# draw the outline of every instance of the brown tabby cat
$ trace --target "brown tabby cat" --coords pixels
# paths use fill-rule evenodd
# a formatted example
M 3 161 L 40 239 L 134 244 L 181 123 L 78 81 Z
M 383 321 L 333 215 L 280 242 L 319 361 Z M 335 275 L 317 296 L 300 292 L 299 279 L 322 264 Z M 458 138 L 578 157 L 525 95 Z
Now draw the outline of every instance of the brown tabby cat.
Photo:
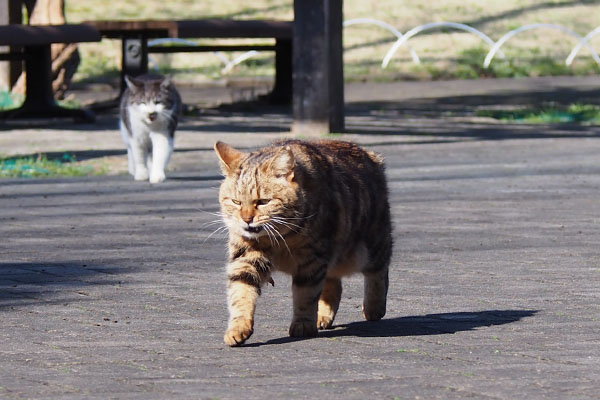
M 364 278 L 363 316 L 369 321 L 378 320 L 385 316 L 388 285 L 388 267 L 392 250 L 391 224 L 383 160 L 379 155 L 364 150 L 355 144 L 339 141 L 309 142 L 289 139 L 251 153 L 244 153 L 222 142 L 214 144 L 225 178 L 221 185 L 219 197 L 224 220 L 229 230 L 228 303 L 230 318 L 224 338 L 226 345 L 235 346 L 244 343 L 253 333 L 255 305 L 265 283 L 273 283 L 271 275 L 274 270 L 292 274 L 293 314 L 289 335 L 295 337 L 315 336 L 318 329 L 331 329 L 340 302 L 342 290 L 341 277 L 362 271 Z

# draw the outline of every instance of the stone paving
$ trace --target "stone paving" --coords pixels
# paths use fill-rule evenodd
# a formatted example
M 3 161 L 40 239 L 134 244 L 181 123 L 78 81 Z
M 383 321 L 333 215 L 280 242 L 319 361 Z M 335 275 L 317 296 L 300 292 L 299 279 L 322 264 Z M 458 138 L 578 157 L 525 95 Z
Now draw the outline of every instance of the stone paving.
M 377 323 L 364 322 L 360 311 L 362 284 L 360 277 L 347 279 L 335 329 L 301 341 L 286 337 L 291 315 L 290 278 L 275 274 L 275 287 L 266 287 L 258 305 L 254 335 L 243 348 L 228 348 L 221 342 L 227 319 L 224 271 L 226 238 L 213 225 L 219 174 L 211 144 L 217 139 L 252 147 L 286 135 L 287 112 L 211 111 L 182 125 L 173 170 L 164 184 L 134 183 L 125 175 L 85 178 L 0 180 L 0 399 L 232 399 L 239 398 L 442 399 L 599 399 L 600 365 L 600 136 L 597 127 L 500 124 L 468 117 L 468 107 L 530 99 L 532 80 L 520 84 L 497 82 L 496 88 L 426 83 L 409 95 L 397 84 L 398 100 L 393 101 L 391 84 L 368 90 L 350 87 L 348 111 L 349 134 L 340 136 L 382 153 L 387 159 L 395 242 L 387 316 Z M 97 126 L 22 127 L 0 130 L 2 153 L 12 144 L 20 155 L 38 152 L 36 138 L 47 138 L 48 151 L 78 151 L 89 158 L 124 159 L 113 115 L 103 116 Z M 563 89 L 542 85 L 548 98 L 565 99 Z M 590 96 L 589 85 L 569 90 L 572 95 Z

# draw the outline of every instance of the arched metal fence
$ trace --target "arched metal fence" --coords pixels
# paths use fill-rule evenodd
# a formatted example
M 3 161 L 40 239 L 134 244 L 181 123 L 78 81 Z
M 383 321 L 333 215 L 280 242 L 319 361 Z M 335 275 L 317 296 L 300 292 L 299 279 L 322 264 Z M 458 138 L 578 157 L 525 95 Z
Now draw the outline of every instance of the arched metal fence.
M 490 48 L 483 62 L 483 67 L 488 68 L 495 55 L 499 54 L 501 58 L 506 58 L 500 48 L 511 38 L 522 32 L 535 29 L 551 29 L 560 31 L 577 39 L 578 43 L 572 49 L 565 61 L 566 66 L 570 66 L 580 50 L 584 47 L 588 49 L 596 63 L 600 66 L 600 57 L 593 47 L 589 43 L 592 38 L 600 33 L 600 27 L 596 28 L 583 37 L 572 30 L 561 25 L 540 23 L 525 25 L 508 32 L 495 42 L 489 36 L 477 29 L 465 24 L 452 22 L 437 22 L 420 25 L 411 29 L 404 34 L 386 22 L 371 18 L 359 18 L 348 20 L 343 23 L 344 28 L 355 25 L 364 24 L 377 26 L 386 30 L 393 34 L 397 39 L 385 55 L 381 64 L 382 68 L 387 68 L 394 55 L 403 44 L 407 47 L 414 63 L 419 64 L 420 59 L 417 53 L 408 43 L 409 39 L 424 31 L 442 28 L 448 28 L 465 31 L 475 34 L 488 44 Z M 222 52 L 213 53 L 220 59 L 224 66 L 221 70 L 221 74 L 227 74 L 237 65 L 259 53 L 253 50 L 231 59 Z M 169 43 L 192 45 L 197 43 L 183 39 L 158 39 L 149 42 L 149 46 L 159 45 Z

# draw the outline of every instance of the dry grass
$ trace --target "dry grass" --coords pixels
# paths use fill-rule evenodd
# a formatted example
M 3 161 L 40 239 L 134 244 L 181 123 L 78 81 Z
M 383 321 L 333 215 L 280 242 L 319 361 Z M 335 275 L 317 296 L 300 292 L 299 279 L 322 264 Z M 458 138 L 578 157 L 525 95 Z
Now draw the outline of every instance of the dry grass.
M 597 73 L 598 67 L 592 62 L 588 51 L 583 49 L 571 69 L 564 66 L 564 60 L 577 40 L 555 30 L 542 29 L 525 32 L 515 37 L 503 47 L 509 61 L 494 60 L 491 71 L 482 71 L 480 67 L 488 46 L 472 34 L 454 31 L 449 33 L 438 30 L 427 31 L 411 39 L 410 44 L 420 56 L 422 65 L 414 65 L 405 47 L 400 49 L 387 69 L 382 69 L 380 63 L 396 37 L 379 27 L 363 25 L 348 27 L 344 32 L 345 59 L 347 80 L 381 80 L 467 77 L 472 78 L 488 75 L 507 76 L 582 73 Z M 510 30 L 526 24 L 539 23 L 561 24 L 583 36 L 600 24 L 600 1 L 528 0 L 481 1 L 477 0 L 448 0 L 437 2 L 424 2 L 420 0 L 345 0 L 344 5 L 344 20 L 368 16 L 385 21 L 403 32 L 423 23 L 446 21 L 465 23 L 482 31 L 495 40 Z M 256 0 L 252 2 L 233 0 L 219 2 L 187 0 L 166 1 L 162 0 L 133 0 L 125 2 L 110 2 L 110 7 L 105 0 L 68 0 L 66 13 L 70 22 L 92 19 L 202 18 L 211 17 L 238 18 L 293 18 L 292 0 Z M 175 54 L 155 58 L 163 72 L 175 73 L 179 79 L 207 80 L 221 78 L 220 61 L 212 54 Z M 84 61 L 78 79 L 110 72 L 115 73 L 120 62 L 119 43 L 114 41 L 103 41 L 103 43 L 82 45 Z M 262 54 L 248 64 L 236 68 L 231 74 L 239 76 L 268 75 L 273 71 L 271 55 Z M 591 41 L 592 46 L 600 51 L 600 34 Z

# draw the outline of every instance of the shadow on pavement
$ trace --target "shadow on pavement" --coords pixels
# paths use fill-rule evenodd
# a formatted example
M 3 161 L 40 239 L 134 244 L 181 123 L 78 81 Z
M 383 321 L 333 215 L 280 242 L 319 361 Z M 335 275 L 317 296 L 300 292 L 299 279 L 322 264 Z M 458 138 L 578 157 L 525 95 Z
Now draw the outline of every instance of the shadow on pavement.
M 376 322 L 362 321 L 337 326 L 332 330 L 320 331 L 318 337 L 332 338 L 337 337 L 393 337 L 453 334 L 458 332 L 469 331 L 482 327 L 507 324 L 519 321 L 524 318 L 533 316 L 539 311 L 535 310 L 488 310 L 477 312 L 464 312 L 433 314 L 418 316 L 399 317 L 381 320 Z M 245 346 L 254 347 L 266 345 L 284 344 L 301 340 L 306 340 L 311 338 L 300 338 L 282 337 L 262 343 L 250 343 Z
M 121 283 L 117 276 L 126 271 L 122 268 L 112 265 L 68 261 L 59 263 L 51 262 L 47 263 L 39 262 L 32 263 L 28 262 L 0 262 L 0 310 L 12 307 L 19 307 L 36 304 L 68 303 L 74 301 L 86 300 L 89 296 L 85 288 L 97 285 L 116 285 Z

